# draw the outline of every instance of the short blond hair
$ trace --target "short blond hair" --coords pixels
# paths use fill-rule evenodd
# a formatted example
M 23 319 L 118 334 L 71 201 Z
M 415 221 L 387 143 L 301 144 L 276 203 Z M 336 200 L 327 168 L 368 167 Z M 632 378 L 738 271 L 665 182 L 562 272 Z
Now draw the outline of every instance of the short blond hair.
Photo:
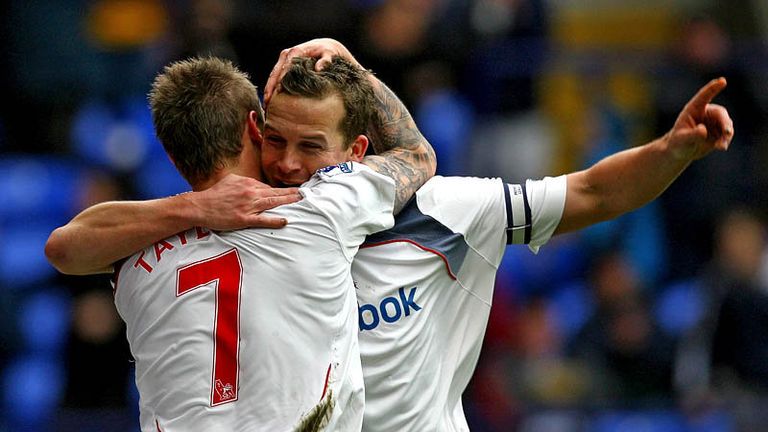
M 263 126 L 263 112 L 258 96 L 257 88 L 251 82 L 247 74 L 239 70 L 231 61 L 213 57 L 197 57 L 175 62 L 165 67 L 153 82 L 149 97 L 155 131 L 164 148 L 186 180 L 192 184 L 206 180 L 218 169 L 225 167 L 242 152 L 241 138 L 250 111 L 257 111 L 259 127 Z

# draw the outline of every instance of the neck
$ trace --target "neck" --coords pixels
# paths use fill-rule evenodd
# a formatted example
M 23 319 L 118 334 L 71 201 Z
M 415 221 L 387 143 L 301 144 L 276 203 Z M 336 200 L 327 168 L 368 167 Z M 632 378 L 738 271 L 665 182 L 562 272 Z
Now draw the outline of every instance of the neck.
M 234 174 L 244 176 L 249 175 L 240 171 L 237 166 L 231 167 L 226 166 L 223 168 L 219 169 L 214 172 L 206 179 L 200 181 L 192 185 L 193 191 L 200 191 L 205 190 L 210 188 L 216 184 L 224 178 L 230 174 Z
M 192 186 L 192 190 L 196 192 L 206 190 L 210 188 L 218 182 L 223 177 L 213 176 L 208 179 L 197 183 Z
M 191 185 L 193 191 L 202 191 L 210 188 L 219 182 L 227 176 L 231 174 L 237 175 L 245 177 L 249 177 L 261 182 L 263 178 L 259 170 L 253 170 L 243 169 L 239 166 L 233 167 L 226 167 L 215 172 L 208 178 Z
M 218 169 L 208 178 L 192 185 L 193 191 L 198 191 L 208 189 L 230 174 L 253 178 L 258 181 L 262 181 L 263 177 L 260 164 L 260 154 L 257 148 L 254 144 L 248 137 L 244 137 L 242 150 L 239 156 L 223 161 L 223 167 Z

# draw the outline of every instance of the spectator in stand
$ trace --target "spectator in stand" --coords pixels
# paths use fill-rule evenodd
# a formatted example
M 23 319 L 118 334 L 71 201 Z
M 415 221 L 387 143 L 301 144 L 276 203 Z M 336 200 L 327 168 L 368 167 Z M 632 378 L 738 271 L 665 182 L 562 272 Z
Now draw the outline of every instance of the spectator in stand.
M 734 416 L 740 430 L 764 430 L 764 407 L 768 399 L 768 316 L 768 288 L 760 276 L 765 271 L 764 259 L 768 246 L 765 224 L 754 210 L 736 207 L 720 218 L 714 240 L 714 258 L 701 274 L 700 283 L 705 297 L 706 313 L 681 343 L 676 366 L 676 381 L 684 402 L 690 407 L 705 406 L 719 397 Z

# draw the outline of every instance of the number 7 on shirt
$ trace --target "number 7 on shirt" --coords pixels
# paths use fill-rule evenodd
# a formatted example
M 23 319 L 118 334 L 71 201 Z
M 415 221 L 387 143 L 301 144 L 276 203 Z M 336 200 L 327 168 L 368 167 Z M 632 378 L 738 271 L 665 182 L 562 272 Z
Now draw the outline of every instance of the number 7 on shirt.
M 201 287 L 213 287 L 215 291 L 215 301 L 213 343 L 213 360 L 210 399 L 211 407 L 237 400 L 238 396 L 239 352 L 239 316 L 242 266 L 238 252 L 234 248 L 216 256 L 181 267 L 177 271 L 176 297 L 180 297 Z

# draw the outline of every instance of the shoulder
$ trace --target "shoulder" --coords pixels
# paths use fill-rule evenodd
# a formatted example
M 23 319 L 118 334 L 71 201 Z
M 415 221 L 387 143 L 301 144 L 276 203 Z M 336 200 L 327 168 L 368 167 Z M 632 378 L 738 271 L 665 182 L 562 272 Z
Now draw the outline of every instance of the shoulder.
M 450 190 L 457 192 L 464 192 L 467 190 L 474 190 L 477 188 L 487 189 L 500 188 L 503 183 L 500 178 L 463 177 L 454 176 L 448 177 L 438 176 L 434 176 L 421 187 L 418 193 L 437 193 Z
M 504 183 L 499 178 L 445 177 L 436 176 L 425 184 L 416 194 L 416 203 L 420 212 L 434 219 L 452 231 L 464 235 L 470 243 L 477 243 L 491 237 L 499 237 L 505 226 Z M 497 233 L 492 235 L 488 233 Z
M 324 167 L 317 170 L 314 174 L 302 187 L 316 187 L 324 183 L 350 183 L 365 182 L 386 184 L 394 186 L 394 180 L 375 171 L 360 162 L 348 161 L 337 164 Z
M 427 212 L 440 211 L 440 209 L 455 213 L 459 213 L 471 216 L 495 203 L 502 203 L 504 196 L 504 184 L 500 178 L 448 177 L 435 176 L 417 191 L 416 198 L 420 209 Z
M 298 203 L 324 216 L 331 224 L 345 246 L 352 245 L 356 248 L 362 242 L 364 236 L 390 227 L 394 224 L 393 214 L 395 199 L 395 184 L 391 178 L 379 174 L 363 164 L 356 162 L 344 162 L 317 170 L 312 178 L 299 189 L 304 198 Z
M 363 164 L 351 161 L 328 166 L 320 169 L 301 187 L 300 191 L 305 200 L 319 207 L 337 206 L 344 207 L 353 207 L 358 211 L 377 210 L 382 207 L 391 213 L 395 197 L 395 185 L 394 180 L 378 173 Z

